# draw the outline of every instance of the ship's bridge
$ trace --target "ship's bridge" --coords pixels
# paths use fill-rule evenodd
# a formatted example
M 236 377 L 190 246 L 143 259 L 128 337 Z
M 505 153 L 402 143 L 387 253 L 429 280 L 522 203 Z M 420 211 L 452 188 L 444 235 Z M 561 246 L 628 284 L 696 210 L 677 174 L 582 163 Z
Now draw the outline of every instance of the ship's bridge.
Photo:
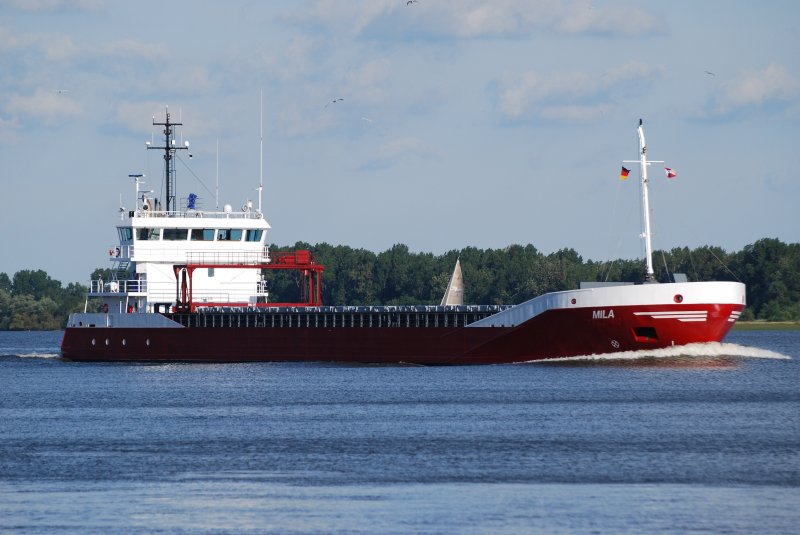
M 174 302 L 176 281 L 173 265 L 186 263 L 224 265 L 266 264 L 270 262 L 269 250 L 265 243 L 270 226 L 260 212 L 250 210 L 246 203 L 241 212 L 233 212 L 228 205 L 223 211 L 206 211 L 189 209 L 169 212 L 151 209 L 146 197 L 137 210 L 129 212 L 122 225 L 117 226 L 119 243 L 108 247 L 108 257 L 112 264 L 112 280 L 91 280 L 89 297 L 101 297 L 110 309 L 131 310 L 151 309 L 153 303 Z M 236 269 L 216 270 L 212 268 L 196 273 L 195 290 L 198 300 L 252 303 L 267 300 L 266 284 L 257 270 Z

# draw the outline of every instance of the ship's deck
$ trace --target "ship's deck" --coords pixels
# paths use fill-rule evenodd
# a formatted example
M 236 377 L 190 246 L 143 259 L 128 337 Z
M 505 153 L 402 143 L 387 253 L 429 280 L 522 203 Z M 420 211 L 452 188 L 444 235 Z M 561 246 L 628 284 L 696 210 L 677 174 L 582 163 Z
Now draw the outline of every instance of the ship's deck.
M 186 327 L 270 327 L 340 328 L 345 327 L 373 328 L 392 327 L 463 327 L 495 314 L 510 307 L 509 305 L 460 305 L 456 306 L 335 306 L 307 307 L 266 307 L 257 309 L 244 307 L 214 307 L 202 308 L 196 313 L 168 313 L 164 316 Z

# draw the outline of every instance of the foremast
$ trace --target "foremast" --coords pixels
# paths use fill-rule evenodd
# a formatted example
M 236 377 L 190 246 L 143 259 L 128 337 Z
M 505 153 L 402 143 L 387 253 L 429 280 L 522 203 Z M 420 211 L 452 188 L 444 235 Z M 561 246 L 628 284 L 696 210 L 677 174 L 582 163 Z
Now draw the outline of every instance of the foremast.
M 645 276 L 647 282 L 656 282 L 653 264 L 653 255 L 651 235 L 651 229 L 649 199 L 647 168 L 651 163 L 665 163 L 662 161 L 646 160 L 646 142 L 643 127 L 643 122 L 640 118 L 637 130 L 639 142 L 639 160 L 626 160 L 622 163 L 639 163 L 640 169 L 640 187 L 642 199 L 643 223 L 643 231 L 640 237 L 644 239 L 645 243 L 646 271 Z
M 171 122 L 171 116 L 167 108 L 165 114 L 166 117 L 165 122 L 157 122 L 153 116 L 153 126 L 164 126 L 163 133 L 165 137 L 164 147 L 151 146 L 147 143 L 147 149 L 164 150 L 165 175 L 166 210 L 167 214 L 179 210 L 175 201 L 176 188 L 175 177 L 175 152 L 178 150 L 188 150 L 189 142 L 185 142 L 184 146 L 178 146 L 174 138 L 174 127 L 178 126 L 182 126 L 182 122 Z

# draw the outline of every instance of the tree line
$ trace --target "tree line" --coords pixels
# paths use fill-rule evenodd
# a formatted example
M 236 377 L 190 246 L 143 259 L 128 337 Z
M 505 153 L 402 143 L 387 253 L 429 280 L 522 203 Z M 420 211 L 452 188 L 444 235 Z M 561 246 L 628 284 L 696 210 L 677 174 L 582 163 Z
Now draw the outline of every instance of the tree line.
M 498 249 L 463 248 L 439 255 L 411 252 L 406 245 L 398 244 L 380 254 L 347 246 L 298 242 L 292 246 L 272 247 L 273 251 L 311 250 L 318 262 L 325 266 L 322 283 L 323 303 L 341 305 L 439 304 L 456 262 L 460 257 L 464 280 L 464 302 L 476 304 L 516 304 L 546 292 L 574 289 L 583 281 L 607 282 L 611 281 L 644 282 L 644 260 L 585 261 L 574 249 L 564 249 L 546 255 L 531 245 L 513 245 Z M 690 280 L 739 280 L 747 285 L 747 306 L 742 320 L 762 319 L 770 321 L 800 320 L 800 243 L 786 244 L 776 239 L 762 239 L 731 254 L 718 247 L 680 248 L 654 252 L 657 279 L 661 282 L 671 282 L 674 273 L 685 273 Z M 22 270 L 10 277 L 0 272 L 0 330 L 61 329 L 65 324 L 69 313 L 84 310 L 87 287 L 72 282 L 65 287 L 42 270 Z M 300 300 L 302 284 L 300 274 L 288 271 L 268 271 L 271 302 L 292 302 Z M 110 269 L 96 269 L 89 278 L 110 280 Z M 90 311 L 97 306 L 90 303 Z
M 640 283 L 646 278 L 644 260 L 585 261 L 574 249 L 564 249 L 545 255 L 532 245 L 513 245 L 500 249 L 481 249 L 469 247 L 439 255 L 411 252 L 406 245 L 399 244 L 379 253 L 349 247 L 298 242 L 292 246 L 272 247 L 272 251 L 310 250 L 325 267 L 323 278 L 323 302 L 330 304 L 365 305 L 388 304 L 438 304 L 444 293 L 456 261 L 460 258 L 464 281 L 464 302 L 475 304 L 516 304 L 545 293 L 577 288 L 582 281 L 608 282 L 621 281 Z M 729 253 L 718 247 L 678 248 L 653 253 L 658 282 L 672 282 L 674 273 L 683 273 L 692 281 L 719 280 L 739 281 L 746 284 L 748 305 L 742 319 L 800 320 L 800 244 L 786 244 L 776 239 L 763 239 L 737 252 Z M 271 273 L 271 300 L 287 302 L 297 301 L 303 284 L 297 273 L 287 272 Z

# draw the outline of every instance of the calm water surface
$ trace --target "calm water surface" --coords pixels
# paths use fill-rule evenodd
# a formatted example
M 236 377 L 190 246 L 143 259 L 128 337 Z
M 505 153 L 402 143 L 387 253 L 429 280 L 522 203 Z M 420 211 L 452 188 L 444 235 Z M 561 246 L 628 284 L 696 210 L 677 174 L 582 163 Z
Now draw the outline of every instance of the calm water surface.
M 798 533 L 800 509 L 800 331 L 732 332 L 725 344 L 570 362 L 471 367 L 422 367 L 309 364 L 148 365 L 72 363 L 57 358 L 61 333 L 0 333 L 0 532 L 56 533 L 332 533 Z

